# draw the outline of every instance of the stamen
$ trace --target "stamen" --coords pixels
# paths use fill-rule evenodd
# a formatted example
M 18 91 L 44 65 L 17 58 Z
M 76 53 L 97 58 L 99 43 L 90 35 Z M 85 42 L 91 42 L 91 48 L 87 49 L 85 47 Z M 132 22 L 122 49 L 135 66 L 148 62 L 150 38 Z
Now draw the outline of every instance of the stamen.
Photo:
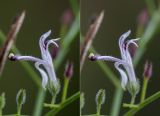
M 16 61 L 17 60 L 14 54 L 12 53 L 10 53 L 8 57 L 10 61 L 11 60 L 12 61 Z
M 91 61 L 96 61 L 97 59 L 97 57 L 92 53 L 90 53 L 88 57 Z

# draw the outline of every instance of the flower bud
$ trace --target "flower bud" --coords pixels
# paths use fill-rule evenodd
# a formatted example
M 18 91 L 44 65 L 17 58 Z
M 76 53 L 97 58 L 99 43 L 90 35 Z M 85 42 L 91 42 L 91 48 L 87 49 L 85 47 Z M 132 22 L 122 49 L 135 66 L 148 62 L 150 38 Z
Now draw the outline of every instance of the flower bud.
M 57 95 L 60 91 L 61 87 L 60 81 L 58 80 L 57 79 L 58 83 L 58 84 L 56 88 L 55 87 L 53 81 L 51 81 L 47 84 L 47 88 L 50 94 L 53 96 Z
M 140 85 L 138 80 L 135 82 L 130 82 L 127 84 L 127 88 L 132 97 L 137 95 L 139 93 L 140 89 Z
M 25 103 L 26 99 L 26 91 L 24 89 L 20 89 L 17 94 L 16 99 L 17 105 L 20 106 L 18 105 L 23 105 Z
M 67 62 L 64 73 L 64 76 L 69 79 L 72 77 L 73 73 L 73 63 L 71 62 Z
M 145 26 L 148 22 L 149 18 L 149 15 L 147 9 L 143 9 L 138 16 L 137 20 L 138 24 L 143 25 L 141 26 Z
M 71 10 L 72 9 L 69 9 L 65 10 L 62 16 L 61 20 L 64 25 L 70 25 L 70 23 L 71 23 L 73 18 L 73 14 Z
M 105 100 L 105 90 L 104 89 L 100 89 L 97 93 L 96 96 L 96 100 L 95 98 L 97 106 L 104 104 Z
M 144 67 L 144 71 L 143 74 L 144 78 L 145 78 L 149 79 L 152 75 L 152 63 L 150 61 L 150 64 L 147 60 Z

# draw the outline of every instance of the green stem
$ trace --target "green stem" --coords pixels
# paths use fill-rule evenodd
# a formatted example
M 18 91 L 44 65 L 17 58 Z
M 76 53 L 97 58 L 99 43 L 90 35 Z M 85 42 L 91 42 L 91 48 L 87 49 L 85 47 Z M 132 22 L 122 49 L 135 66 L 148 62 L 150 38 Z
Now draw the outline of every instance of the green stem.
M 141 98 L 140 102 L 142 103 L 144 101 L 146 94 L 148 84 L 148 80 L 149 79 L 145 78 L 144 77 L 142 90 L 141 94 Z
M 20 116 L 21 116 L 21 113 L 22 105 L 18 105 L 17 108 L 17 115 Z
M 51 104 L 55 104 L 56 99 L 57 95 L 58 94 L 54 94 L 52 97 Z
M 127 104 L 125 103 L 124 102 L 123 107 L 134 108 L 138 108 L 138 105 L 131 104 Z
M 123 91 L 121 86 L 119 84 L 119 87 L 117 87 L 115 93 L 112 107 L 111 111 L 111 115 L 109 116 L 119 116 L 119 115 L 121 104 L 122 99 L 123 95 Z
M 66 100 L 67 94 L 69 83 L 69 79 L 66 77 L 65 76 L 64 83 L 62 97 L 61 103 L 62 101 L 62 103 Z
M 79 10 L 78 0 L 70 0 L 71 8 L 72 6 L 72 11 L 73 11 L 75 16 L 76 16 Z
M 97 109 L 97 111 L 96 115 L 99 116 L 100 116 L 101 106 L 102 105 L 98 104 Z
M 133 108 L 123 115 L 126 116 L 134 116 L 134 114 L 135 114 L 140 110 L 154 101 L 160 98 L 160 91 L 156 93 L 146 99 L 141 103 L 138 105 L 138 108 Z
M 58 104 L 50 104 L 44 103 L 44 107 L 55 108 L 59 108 L 61 106 Z
M 133 105 L 135 102 L 136 95 L 132 95 L 131 98 L 131 103 L 129 103 Z
M 154 0 L 145 0 L 147 6 L 148 12 L 149 10 L 149 14 L 151 17 L 153 13 L 156 9 L 156 7 L 154 1 Z
M 36 102 L 33 114 L 33 116 L 40 116 L 42 112 L 43 106 L 44 101 L 46 93 L 42 88 L 39 88 Z
M 79 115 L 82 116 L 109 116 L 107 115 L 101 115 L 93 114 L 89 114 L 87 115 Z
M 67 99 L 66 98 L 65 102 L 61 103 L 60 107 L 56 109 L 53 109 L 44 115 L 45 116 L 54 116 L 62 109 L 68 105 L 73 102 L 80 97 L 80 92 L 78 92 L 76 93 Z

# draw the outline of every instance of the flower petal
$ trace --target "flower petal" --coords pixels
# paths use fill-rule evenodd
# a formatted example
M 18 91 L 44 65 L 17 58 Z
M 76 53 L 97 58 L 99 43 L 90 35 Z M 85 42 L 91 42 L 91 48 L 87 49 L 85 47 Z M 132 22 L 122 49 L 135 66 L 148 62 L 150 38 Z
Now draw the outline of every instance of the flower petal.
M 53 84 L 56 89 L 58 86 L 58 82 L 55 71 L 52 63 L 51 65 L 47 66 L 45 66 L 45 68 L 49 77 L 49 79 Z
M 118 58 L 111 56 L 103 56 L 95 55 L 91 57 L 95 57 L 91 59 L 100 60 L 111 61 L 115 62 L 119 62 L 121 64 L 127 65 L 126 62 L 125 62 L 122 60 Z M 93 54 L 92 53 L 92 55 L 93 55 Z
M 51 30 L 49 30 L 49 31 L 45 33 L 41 36 L 39 40 L 39 44 L 41 52 L 42 59 L 47 59 L 46 56 L 46 50 L 45 41 L 47 37 L 51 34 Z
M 29 61 L 38 62 L 42 64 L 46 64 L 46 62 L 38 58 L 31 56 L 25 56 L 15 55 L 12 53 L 9 54 L 9 59 L 13 61 L 20 60 L 24 60 Z
M 48 60 L 48 62 L 49 60 L 51 64 L 52 62 L 52 58 L 49 51 L 49 45 L 52 44 L 53 44 L 57 47 L 59 47 L 57 43 L 54 41 L 58 41 L 60 39 L 58 38 L 56 39 L 54 39 L 47 41 L 46 46 L 46 56 Z
M 119 46 L 122 46 L 123 45 L 126 38 L 130 35 L 131 31 L 130 30 L 121 35 L 121 37 L 119 39 Z
M 128 60 L 131 64 L 132 60 L 131 53 L 129 51 L 129 45 L 133 44 L 137 47 L 138 47 L 137 43 L 134 41 L 138 41 L 140 39 L 133 39 L 128 41 L 127 41 L 125 53 L 126 57 L 127 60 L 128 58 Z
M 61 38 L 56 38 L 58 39 L 54 39 L 47 41 L 46 48 L 47 49 L 48 49 L 50 44 L 54 44 L 57 48 L 58 47 L 60 46 L 55 42 L 57 41 Z
M 45 41 L 47 37 L 48 38 L 50 36 L 51 32 L 51 30 L 49 30 L 49 31 L 43 34 L 40 38 L 40 43 L 45 45 Z
M 120 38 L 119 39 L 119 46 L 121 54 L 122 59 L 125 59 L 125 45 L 124 47 L 125 43 L 125 39 L 130 35 L 131 31 L 130 30 L 126 32 L 127 33 L 122 34 Z
M 121 85 L 124 90 L 126 90 L 126 87 L 128 80 L 126 73 L 118 66 L 121 64 L 117 62 L 113 65 L 115 65 L 115 67 L 119 72 L 121 76 Z
M 46 73 L 43 69 L 40 68 L 40 64 L 41 63 L 37 62 L 35 64 L 36 69 L 40 72 L 42 79 L 42 85 L 45 90 L 46 88 L 46 86 L 48 82 L 48 77 Z
M 139 37 L 138 39 L 134 39 L 127 41 L 126 48 L 127 51 L 129 49 L 129 45 L 132 44 L 134 44 L 137 48 L 138 46 L 139 45 L 135 42 L 139 40 Z

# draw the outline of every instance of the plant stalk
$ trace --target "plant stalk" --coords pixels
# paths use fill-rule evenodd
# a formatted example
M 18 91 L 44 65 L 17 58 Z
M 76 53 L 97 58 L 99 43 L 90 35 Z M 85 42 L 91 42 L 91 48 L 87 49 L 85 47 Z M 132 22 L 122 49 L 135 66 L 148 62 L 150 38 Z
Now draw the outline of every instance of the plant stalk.
M 149 79 L 145 78 L 144 77 L 142 90 L 141 94 L 141 98 L 140 102 L 142 103 L 144 101 L 146 94 L 148 84 L 148 80 Z
M 66 100 L 67 94 L 69 84 L 69 80 L 66 76 L 64 80 L 64 85 L 63 90 L 61 102 L 62 103 Z

